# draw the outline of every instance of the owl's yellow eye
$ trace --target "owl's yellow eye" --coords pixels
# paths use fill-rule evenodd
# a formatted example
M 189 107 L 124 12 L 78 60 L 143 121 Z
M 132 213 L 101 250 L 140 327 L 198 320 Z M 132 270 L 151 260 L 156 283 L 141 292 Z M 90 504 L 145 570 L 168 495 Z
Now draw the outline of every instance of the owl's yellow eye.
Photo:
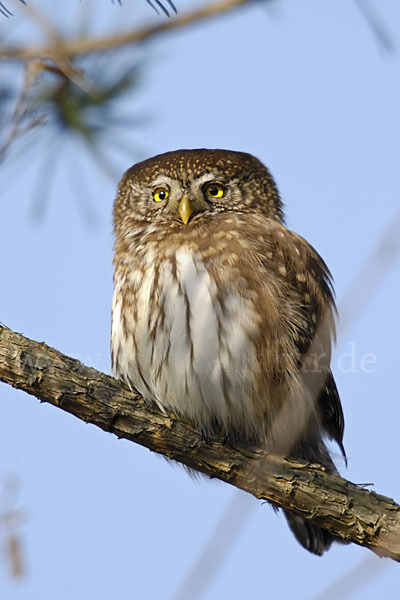
M 205 192 L 207 196 L 214 198 L 220 198 L 224 196 L 225 191 L 224 187 L 220 184 L 216 183 L 210 183 L 212 184 L 208 184 L 205 188 Z
M 167 199 L 169 195 L 169 191 L 165 188 L 161 187 L 157 188 L 153 191 L 153 198 L 155 202 L 161 202 Z

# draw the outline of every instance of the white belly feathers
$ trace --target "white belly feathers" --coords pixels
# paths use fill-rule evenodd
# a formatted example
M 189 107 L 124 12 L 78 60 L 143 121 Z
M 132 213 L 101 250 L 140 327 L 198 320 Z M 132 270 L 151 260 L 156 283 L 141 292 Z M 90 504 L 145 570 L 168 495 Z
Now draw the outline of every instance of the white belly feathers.
M 251 301 L 243 297 L 234 285 L 224 295 L 222 309 L 215 282 L 207 270 L 199 255 L 181 247 L 175 254 L 174 260 L 165 259 L 160 265 L 157 274 L 154 265 L 149 264 L 144 275 L 137 270 L 136 281 L 129 281 L 128 285 L 135 285 L 136 303 L 135 309 L 122 315 L 117 286 L 114 293 L 112 332 L 113 375 L 123 378 L 147 399 L 155 401 L 161 409 L 170 409 L 203 426 L 216 418 L 226 426 L 240 426 L 251 405 L 250 398 L 255 393 L 254 384 L 258 368 L 255 349 L 250 337 L 257 325 Z M 124 306 L 123 311 L 130 310 Z

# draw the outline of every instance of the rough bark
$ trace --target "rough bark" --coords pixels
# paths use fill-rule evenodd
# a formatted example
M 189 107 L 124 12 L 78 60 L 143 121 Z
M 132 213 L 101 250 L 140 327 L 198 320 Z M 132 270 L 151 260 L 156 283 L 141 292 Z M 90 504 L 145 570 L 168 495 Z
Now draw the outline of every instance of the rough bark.
M 342 539 L 368 548 L 377 554 L 400 561 L 400 507 L 391 499 L 367 490 L 339 477 L 326 474 L 322 467 L 271 456 L 256 449 L 235 448 L 216 439 L 207 441 L 188 423 L 179 419 L 174 415 L 161 413 L 157 408 L 148 406 L 138 394 L 132 392 L 114 378 L 90 368 L 46 345 L 29 339 L 0 325 L 0 380 L 54 405 L 121 438 L 131 440 L 212 477 L 220 479 L 252 494 L 260 499 L 265 499 L 281 507 L 310 518 Z

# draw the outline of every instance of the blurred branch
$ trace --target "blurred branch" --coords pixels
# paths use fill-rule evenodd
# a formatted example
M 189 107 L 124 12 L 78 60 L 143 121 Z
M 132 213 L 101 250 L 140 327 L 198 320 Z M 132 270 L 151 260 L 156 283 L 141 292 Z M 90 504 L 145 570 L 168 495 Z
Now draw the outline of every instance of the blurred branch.
M 21 578 L 25 573 L 22 538 L 18 530 L 24 519 L 24 513 L 15 507 L 16 494 L 19 488 L 19 481 L 16 476 L 10 475 L 6 478 L 0 493 L 0 549 L 8 565 L 9 574 L 14 578 Z
M 9 121 L 3 139 L 0 143 L 0 161 L 4 159 L 12 144 L 20 134 L 29 132 L 38 125 L 55 125 L 58 129 L 57 133 L 72 133 L 85 140 L 87 147 L 96 161 L 101 161 L 100 138 L 114 121 L 110 112 L 113 102 L 131 90 L 136 80 L 136 66 L 131 65 L 123 72 L 113 69 L 106 68 L 89 78 L 83 70 L 75 65 L 77 55 L 84 55 L 113 48 L 120 49 L 128 44 L 143 41 L 160 32 L 179 27 L 222 13 L 256 0 L 225 0 L 187 14 L 168 22 L 134 31 L 101 38 L 85 37 L 69 41 L 64 39 L 45 15 L 35 7 L 28 6 L 24 8 L 28 18 L 35 23 L 47 38 L 47 44 L 37 47 L 14 47 L 0 46 L 0 58 L 22 60 L 25 65 L 25 82 L 18 94 L 13 116 Z M 44 77 L 51 73 L 56 76 L 50 81 Z M 156 0 L 156 4 L 160 9 L 163 4 Z M 174 8 L 173 3 L 167 0 L 170 7 Z
M 340 334 L 357 320 L 373 296 L 380 288 L 398 259 L 400 252 L 400 210 L 399 208 L 391 219 L 383 232 L 379 237 L 373 249 L 367 257 L 359 271 L 354 277 L 340 303 L 338 311 L 340 316 L 339 325 L 339 330 Z
M 370 555 L 357 564 L 347 572 L 337 578 L 338 579 L 318 593 L 312 600 L 336 600 L 340 597 L 340 600 L 347 600 L 353 596 L 361 597 L 360 592 L 362 588 L 369 585 L 373 577 L 379 575 L 389 565 L 388 561 L 381 561 L 376 556 Z
M 114 34 L 110 36 L 64 40 L 58 40 L 57 45 L 50 44 L 29 47 L 21 46 L 0 47 L 0 58 L 19 60 L 24 60 L 38 58 L 42 59 L 47 58 L 57 62 L 62 47 L 62 53 L 70 58 L 79 55 L 106 50 L 145 41 L 158 34 L 196 23 L 205 19 L 211 18 L 233 10 L 241 6 L 252 3 L 258 0 L 221 0 L 210 5 L 179 16 L 163 23 L 134 30 L 130 32 Z
M 232 548 L 251 515 L 250 507 L 254 507 L 250 497 L 237 490 L 212 532 L 193 568 L 187 571 L 177 591 L 172 595 L 172 600 L 198 600 L 206 595 L 211 582 L 216 578 L 228 556 L 227 548 Z
M 356 4 L 375 37 L 378 43 L 385 52 L 390 53 L 394 53 L 396 48 L 393 36 L 386 25 L 380 17 L 379 13 L 370 1 L 371 0 L 355 0 Z
M 64 51 L 62 38 L 53 24 L 43 12 L 29 6 L 25 6 L 25 11 L 27 15 L 42 31 L 47 38 L 52 49 L 52 59 L 62 73 L 76 84 L 84 89 L 89 93 L 92 89 L 92 85 L 83 72 L 78 69 L 72 63 L 68 54 Z M 47 68 L 45 64 L 43 68 Z
M 145 120 L 141 115 L 124 114 L 120 104 L 126 95 L 132 93 L 139 84 L 143 68 L 141 63 L 133 60 L 131 55 L 123 62 L 121 58 L 113 69 L 106 68 L 104 55 L 98 56 L 92 55 L 89 59 L 83 60 L 85 69 L 91 77 L 85 75 L 86 81 L 92 82 L 90 93 L 56 66 L 39 60 L 32 60 L 25 63 L 25 78 L 17 97 L 13 112 L 9 119 L 4 118 L 4 132 L 0 137 L 0 162 L 8 156 L 14 142 L 23 140 L 29 134 L 29 140 L 25 139 L 25 148 L 34 153 L 34 159 L 43 158 L 43 167 L 38 175 L 39 189 L 33 213 L 38 217 L 43 217 L 51 181 L 54 176 L 54 160 L 59 161 L 69 140 L 83 142 L 85 149 L 93 160 L 98 163 L 103 173 L 110 173 L 112 169 L 112 159 L 108 156 L 114 147 L 123 144 L 125 130 L 134 123 L 137 129 Z M 82 204 L 88 207 L 87 199 L 90 194 L 81 201 L 83 213 L 94 216 L 94 211 L 86 211 Z M 135 148 L 130 139 L 128 146 L 130 158 Z M 36 147 L 45 140 L 47 148 L 35 151 Z M 20 160 L 27 157 L 19 152 L 13 155 Z M 119 175 L 118 171 L 112 175 L 114 180 Z M 73 167 L 74 173 L 78 167 L 76 162 Z M 7 112 L 3 107 L 3 115 Z M 24 146 L 20 144 L 20 151 Z M 7 95 L 4 104 L 8 101 Z
M 343 539 L 367 547 L 380 556 L 386 556 L 400 562 L 400 507 L 388 498 L 366 490 L 339 477 L 326 474 L 322 467 L 268 455 L 259 449 L 234 448 L 217 440 L 204 441 L 203 436 L 188 423 L 180 420 L 171 414 L 164 414 L 145 403 L 139 394 L 129 391 L 122 383 L 79 362 L 42 343 L 35 342 L 0 325 L 0 380 L 7 383 L 80 418 L 118 436 L 135 442 L 210 476 L 224 481 L 252 494 L 259 499 L 266 499 L 275 505 L 313 519 L 315 523 Z
M 4 142 L 0 144 L 0 161 L 3 160 L 5 153 L 11 144 L 18 135 L 20 128 L 22 122 L 27 115 L 29 109 L 28 104 L 30 92 L 43 68 L 41 61 L 34 60 L 27 63 L 25 66 L 24 82 L 12 116 Z M 33 122 L 29 125 L 33 127 Z

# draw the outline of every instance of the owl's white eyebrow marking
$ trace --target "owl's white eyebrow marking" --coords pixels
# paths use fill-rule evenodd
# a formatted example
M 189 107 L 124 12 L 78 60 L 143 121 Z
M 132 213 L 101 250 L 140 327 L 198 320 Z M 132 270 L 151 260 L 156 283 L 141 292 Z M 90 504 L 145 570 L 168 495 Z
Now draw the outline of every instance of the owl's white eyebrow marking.
M 172 185 L 177 183 L 177 179 L 171 178 L 165 175 L 159 175 L 158 177 L 153 180 L 152 179 L 151 185 L 155 187 L 162 185 L 168 185 L 170 188 Z
M 215 181 L 220 181 L 221 179 L 221 174 L 218 175 L 212 172 L 208 172 L 195 179 L 195 183 L 196 185 L 200 184 L 201 185 L 208 182 Z

